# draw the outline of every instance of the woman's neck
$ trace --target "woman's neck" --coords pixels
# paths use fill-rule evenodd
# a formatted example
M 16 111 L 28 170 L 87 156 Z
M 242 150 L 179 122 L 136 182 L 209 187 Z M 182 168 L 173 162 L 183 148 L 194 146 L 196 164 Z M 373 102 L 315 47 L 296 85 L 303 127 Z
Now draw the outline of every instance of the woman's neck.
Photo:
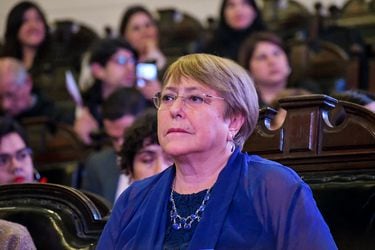
M 226 165 L 231 153 L 230 145 L 223 150 L 219 152 L 210 152 L 209 155 L 200 153 L 198 154 L 193 154 L 175 159 L 176 170 L 176 174 L 174 186 L 174 190 L 179 193 L 183 194 L 187 194 L 196 193 L 205 189 L 211 188 L 216 181 L 221 171 Z
M 32 47 L 24 46 L 23 49 L 23 56 L 22 60 L 24 65 L 25 65 L 26 69 L 30 69 L 33 65 L 34 60 L 36 53 L 37 50 L 36 49 Z

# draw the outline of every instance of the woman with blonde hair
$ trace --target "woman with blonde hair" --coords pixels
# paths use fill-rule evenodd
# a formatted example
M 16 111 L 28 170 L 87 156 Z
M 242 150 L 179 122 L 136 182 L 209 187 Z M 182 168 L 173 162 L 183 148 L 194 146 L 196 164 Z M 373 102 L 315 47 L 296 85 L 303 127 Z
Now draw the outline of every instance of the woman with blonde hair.
M 245 70 L 233 61 L 215 56 L 204 54 L 193 54 L 182 57 L 170 66 L 164 77 L 164 85 L 161 92 L 155 96 L 155 105 L 158 110 L 158 138 L 163 151 L 173 158 L 174 164 L 158 175 L 133 183 L 119 198 L 98 243 L 98 249 L 268 249 L 337 249 L 329 230 L 316 205 L 309 187 L 293 170 L 275 162 L 241 152 L 244 142 L 254 130 L 258 119 L 258 99 L 253 83 Z

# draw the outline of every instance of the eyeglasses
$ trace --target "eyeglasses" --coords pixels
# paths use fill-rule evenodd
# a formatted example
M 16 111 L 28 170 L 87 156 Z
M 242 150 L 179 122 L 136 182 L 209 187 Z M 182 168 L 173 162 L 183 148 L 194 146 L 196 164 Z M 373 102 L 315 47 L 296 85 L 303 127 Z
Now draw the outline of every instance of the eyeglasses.
M 134 64 L 136 63 L 136 61 L 134 57 L 129 57 L 121 55 L 113 58 L 111 58 L 111 61 L 119 65 Z
M 153 97 L 153 101 L 156 108 L 159 109 L 167 108 L 173 105 L 174 102 L 179 98 L 181 98 L 185 105 L 188 106 L 192 108 L 196 108 L 200 106 L 204 103 L 208 104 L 210 103 L 212 99 L 224 100 L 224 98 L 222 97 L 214 96 L 202 93 L 194 93 L 184 96 L 177 95 L 170 93 L 163 93 L 163 94 L 159 92 Z
M 13 158 L 14 158 L 19 162 L 23 163 L 32 153 L 32 149 L 26 147 L 17 151 L 13 154 L 0 153 L 0 168 L 2 168 L 10 166 Z

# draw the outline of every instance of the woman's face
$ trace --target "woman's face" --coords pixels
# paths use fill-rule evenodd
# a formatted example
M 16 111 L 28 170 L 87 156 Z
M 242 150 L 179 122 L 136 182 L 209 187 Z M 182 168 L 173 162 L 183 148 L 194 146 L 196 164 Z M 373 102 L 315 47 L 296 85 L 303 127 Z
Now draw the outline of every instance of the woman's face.
M 0 143 L 0 185 L 6 184 L 32 182 L 33 180 L 33 164 L 31 156 L 31 152 L 26 146 L 22 138 L 15 132 L 2 136 Z
M 287 79 L 290 73 L 290 68 L 286 53 L 278 46 L 270 42 L 263 41 L 265 42 L 259 42 L 256 46 L 252 58 L 250 58 L 249 66 L 249 70 L 257 86 L 259 84 L 271 86 L 274 85 L 285 84 L 287 83 Z
M 167 102 L 169 104 L 162 104 L 158 110 L 158 136 L 160 144 L 165 152 L 175 157 L 199 154 L 206 152 L 209 154 L 213 152 L 219 153 L 227 143 L 230 120 L 224 118 L 224 112 L 226 107 L 226 103 L 220 96 L 218 92 L 189 78 L 181 78 L 179 83 L 168 81 L 162 91 L 162 96 L 167 97 L 166 100 L 171 100 L 177 96 L 176 100 Z M 220 98 L 210 98 L 206 97 L 202 98 L 205 94 Z
M 143 51 L 145 46 L 147 46 L 147 43 L 157 43 L 158 39 L 158 30 L 154 22 L 148 15 L 143 12 L 138 12 L 131 17 L 123 35 L 126 40 L 139 52 Z
M 24 13 L 23 18 L 23 22 L 19 30 L 18 34 L 18 38 L 21 44 L 24 46 L 36 48 L 41 45 L 45 38 L 46 32 L 42 17 L 39 14 L 35 8 L 30 8 Z
M 166 154 L 165 154 L 160 145 L 156 144 L 150 144 L 145 146 L 139 151 L 137 153 L 134 159 L 133 168 L 133 179 L 138 180 L 146 178 L 161 172 L 168 167 L 173 164 L 173 160 Z
M 245 29 L 252 25 L 253 22 L 257 16 L 257 14 L 254 8 L 245 0 L 228 0 L 224 10 L 224 17 L 228 26 L 232 28 L 232 29 L 239 30 Z

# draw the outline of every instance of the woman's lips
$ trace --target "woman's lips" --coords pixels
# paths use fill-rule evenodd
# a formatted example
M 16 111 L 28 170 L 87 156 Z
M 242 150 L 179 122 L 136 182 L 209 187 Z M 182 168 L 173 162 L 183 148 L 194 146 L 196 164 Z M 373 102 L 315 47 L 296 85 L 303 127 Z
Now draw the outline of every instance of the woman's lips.
M 25 178 L 22 176 L 18 176 L 14 178 L 13 182 L 16 183 L 21 183 L 25 182 Z
M 180 128 L 170 128 L 172 129 L 168 129 L 167 134 L 174 133 L 189 133 L 185 130 Z
M 42 35 L 43 33 L 44 32 L 38 29 L 31 29 L 26 32 L 30 35 L 34 35 L 34 34 L 38 35 Z

